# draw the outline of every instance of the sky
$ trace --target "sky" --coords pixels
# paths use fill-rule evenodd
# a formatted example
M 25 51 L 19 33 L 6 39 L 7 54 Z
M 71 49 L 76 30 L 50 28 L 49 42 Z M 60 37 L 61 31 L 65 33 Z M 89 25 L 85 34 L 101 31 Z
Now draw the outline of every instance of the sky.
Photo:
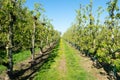
M 46 11 L 42 14 L 45 14 L 51 21 L 52 19 L 51 23 L 53 24 L 54 28 L 55 29 L 61 32 L 62 32 L 62 34 L 71 26 L 72 22 L 74 22 L 76 14 L 75 10 L 79 9 L 81 3 L 83 5 L 89 4 L 89 1 L 91 0 L 26 0 L 26 1 L 25 5 L 31 10 L 33 10 L 34 6 L 35 1 L 36 2 L 42 4 L 42 6 L 45 10 Z M 95 15 L 96 11 L 98 7 L 98 6 L 102 6 L 104 9 L 108 6 L 105 4 L 110 0 L 93 0 L 93 15 Z M 102 20 L 100 21 L 103 21 L 105 17 L 106 16 L 108 15 L 107 12 L 103 12 L 103 14 L 102 14 L 100 19 Z M 118 0 L 119 2 L 118 4 L 120 5 L 120 0 Z

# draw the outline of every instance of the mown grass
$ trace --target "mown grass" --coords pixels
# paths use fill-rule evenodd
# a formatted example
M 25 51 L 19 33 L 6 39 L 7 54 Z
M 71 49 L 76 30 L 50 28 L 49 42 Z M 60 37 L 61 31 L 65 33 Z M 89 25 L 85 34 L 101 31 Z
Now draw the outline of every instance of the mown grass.
M 6 54 L 5 51 L 0 49 L 0 75 L 5 69 L 6 71 L 6 67 L 1 64 L 5 59 Z
M 2 65 L 1 65 L 0 66 L 0 74 L 4 71 L 8 69 L 4 66 Z
M 95 80 L 95 78 L 89 73 L 85 70 L 84 69 L 84 68 L 80 66 L 83 64 L 80 64 L 80 57 L 78 55 L 78 51 L 77 51 L 70 46 L 65 42 L 64 42 L 66 57 L 67 61 L 66 59 L 67 63 L 67 69 L 68 67 L 67 78 L 69 80 Z
M 57 57 L 58 49 L 59 49 L 59 44 L 54 48 L 50 54 L 49 58 L 45 62 L 42 66 L 38 71 L 37 75 L 35 76 L 34 80 L 49 80 L 50 78 L 51 80 L 57 80 L 57 77 L 58 77 L 58 72 L 53 68 L 53 66 L 55 62 L 55 59 Z M 55 74 L 53 75 L 53 74 Z M 54 76 L 54 75 L 56 75 Z
M 57 55 L 55 58 L 54 56 L 52 60 L 50 58 L 50 56 L 48 60 L 45 64 L 44 64 L 38 72 L 34 79 L 35 80 L 95 80 L 94 77 L 80 66 L 80 58 L 77 53 L 76 50 L 71 47 L 62 40 L 60 43 L 59 50 L 57 51 L 55 51 L 51 54 L 57 54 Z M 63 60 L 63 56 L 66 60 L 65 59 L 66 63 L 66 71 L 60 71 L 58 67 L 60 66 L 60 63 L 59 63 L 62 58 Z M 52 62 L 52 61 L 53 60 L 56 62 Z
M 31 56 L 31 54 L 30 50 L 24 50 L 26 51 L 22 51 L 18 53 L 15 53 L 13 56 L 14 65 L 15 64 L 25 60 Z M 39 51 L 38 47 L 37 49 L 36 47 L 35 52 Z
M 29 50 L 25 50 L 27 51 L 23 51 L 13 55 L 13 58 L 14 64 L 18 63 L 28 58 L 28 56 L 29 58 L 31 54 Z

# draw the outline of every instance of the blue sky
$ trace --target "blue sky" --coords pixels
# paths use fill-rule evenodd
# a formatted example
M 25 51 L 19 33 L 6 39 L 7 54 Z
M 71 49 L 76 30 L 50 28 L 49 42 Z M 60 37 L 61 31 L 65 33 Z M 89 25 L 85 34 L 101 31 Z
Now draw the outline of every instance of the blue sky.
M 28 6 L 28 8 L 32 10 L 34 6 L 34 3 L 37 2 L 41 4 L 42 4 L 42 5 L 45 10 L 44 14 L 50 19 L 52 19 L 52 24 L 53 24 L 55 29 L 63 33 L 69 28 L 71 24 L 75 19 L 76 14 L 75 11 L 77 9 L 79 9 L 80 4 L 85 5 L 89 3 L 89 0 L 26 0 L 26 4 L 24 5 Z M 96 10 L 98 6 L 102 6 L 104 8 L 108 7 L 106 6 L 106 2 L 110 1 L 108 0 L 93 0 L 93 8 L 94 6 L 93 10 L 93 14 L 97 12 L 94 11 Z M 101 16 L 101 19 L 102 21 L 107 14 L 105 11 Z M 120 5 L 120 1 L 118 0 L 119 2 Z

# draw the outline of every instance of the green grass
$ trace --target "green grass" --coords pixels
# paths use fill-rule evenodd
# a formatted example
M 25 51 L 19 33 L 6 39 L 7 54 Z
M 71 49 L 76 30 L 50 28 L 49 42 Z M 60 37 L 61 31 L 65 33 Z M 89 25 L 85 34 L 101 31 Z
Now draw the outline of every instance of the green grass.
M 0 66 L 0 74 L 4 71 L 8 69 L 4 66 L 2 65 L 1 65 Z
M 37 74 L 37 76 L 35 76 L 34 80 L 48 80 L 48 79 L 57 80 L 58 77 L 58 72 L 53 68 L 53 66 L 55 62 L 55 58 L 57 58 L 58 48 L 59 48 L 59 45 L 57 45 L 52 51 L 50 54 L 49 58 L 46 60 L 45 64 L 43 64 L 43 66 L 39 70 Z M 55 74 L 53 75 L 53 74 Z M 52 74 L 51 74 L 52 73 Z M 55 76 L 54 76 L 55 75 Z
M 13 56 L 13 60 L 14 64 L 18 63 L 25 60 L 29 57 L 30 57 L 31 54 L 29 50 L 25 50 L 27 51 L 22 51 L 18 53 L 15 53 Z M 0 74 L 4 71 L 8 69 L 3 65 L 0 65 Z
M 35 52 L 38 52 L 40 49 L 39 48 L 35 48 Z
M 24 60 L 28 58 L 28 56 L 29 58 L 31 54 L 29 50 L 25 50 L 27 51 L 22 51 L 18 53 L 13 55 L 13 59 L 14 63 L 15 64 Z
M 80 58 L 78 54 L 76 53 L 80 53 L 78 51 L 71 47 L 67 44 L 64 42 L 66 57 L 67 61 L 66 59 L 67 63 L 67 69 L 68 67 L 67 78 L 69 80 L 95 80 L 95 78 L 89 73 L 85 70 L 84 71 L 83 67 L 80 66 L 83 64 L 80 64 Z
M 29 57 L 31 56 L 31 54 L 30 50 L 24 50 L 26 51 L 22 51 L 13 55 L 13 58 L 14 64 L 18 63 L 25 60 Z M 35 52 L 39 51 L 38 47 L 37 49 L 36 47 Z
M 13 56 L 13 60 L 14 64 L 16 64 L 27 59 L 31 56 L 30 50 L 24 50 L 26 51 L 22 51 L 18 53 L 15 53 Z M 4 71 L 8 69 L 4 66 L 2 65 L 1 65 L 0 66 L 0 74 Z M 36 47 L 35 52 L 38 52 L 39 50 L 39 48 L 37 48 Z M 4 51 L 0 51 L 2 53 Z
M 55 51 L 51 54 L 57 54 L 57 56 L 52 58 L 55 58 L 51 60 L 55 60 L 51 62 L 51 61 L 50 57 L 46 63 L 44 63 L 44 64 L 38 72 L 34 79 L 35 80 L 95 80 L 95 78 L 89 73 L 85 70 L 83 68 L 80 63 L 80 58 L 77 53 L 78 53 L 77 50 L 76 50 L 68 45 L 65 41 L 61 41 L 60 43 L 59 50 L 55 52 Z M 59 66 L 60 66 L 60 62 L 63 58 L 63 57 L 67 60 L 65 60 L 66 62 L 66 69 L 65 73 L 64 71 L 60 71 Z
M 0 49 L 0 74 L 7 69 L 6 68 L 6 67 L 1 64 L 1 63 L 7 59 L 5 57 L 6 55 L 5 51 Z

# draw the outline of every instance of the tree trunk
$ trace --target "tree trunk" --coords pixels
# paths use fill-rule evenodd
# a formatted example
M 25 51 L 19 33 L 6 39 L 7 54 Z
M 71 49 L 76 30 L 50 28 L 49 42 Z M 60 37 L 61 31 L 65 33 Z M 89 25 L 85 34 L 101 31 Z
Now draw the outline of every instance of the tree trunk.
M 48 35 L 47 37 L 47 46 L 48 44 Z
M 12 18 L 12 13 L 9 14 L 10 24 L 8 28 L 8 38 L 7 36 L 8 42 L 6 48 L 7 53 L 9 62 L 8 72 L 12 73 L 13 71 L 13 64 L 12 51 L 12 40 L 13 32 L 12 34 L 13 21 L 11 18 Z
M 43 52 L 42 47 L 43 41 L 41 41 L 40 50 L 40 54 L 44 53 Z
M 96 40 L 94 38 L 93 43 L 93 48 L 95 49 L 96 44 Z
M 32 60 L 34 61 L 35 49 L 35 22 L 33 22 L 33 26 L 32 39 L 32 48 L 31 48 Z
M 42 47 L 40 47 L 40 54 L 44 53 L 43 52 Z

